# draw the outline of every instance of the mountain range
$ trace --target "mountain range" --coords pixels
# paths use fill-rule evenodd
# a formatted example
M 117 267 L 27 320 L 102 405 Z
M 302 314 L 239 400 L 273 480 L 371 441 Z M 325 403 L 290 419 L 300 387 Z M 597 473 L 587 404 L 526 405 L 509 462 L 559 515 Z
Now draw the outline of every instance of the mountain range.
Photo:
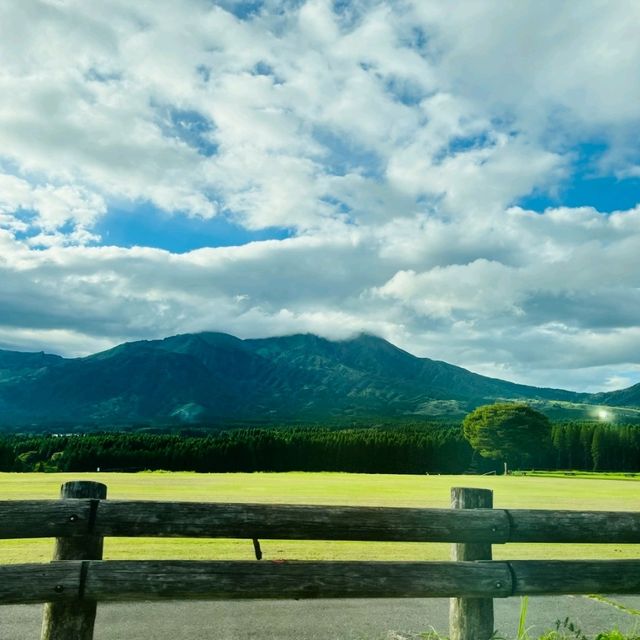
M 160 340 L 130 342 L 88 357 L 68 358 L 42 353 L 0 351 L 0 427 L 57 424 L 91 425 L 253 422 L 345 422 L 376 417 L 390 419 L 458 418 L 480 404 L 507 399 L 524 400 L 563 417 L 603 416 L 602 406 L 627 419 L 640 418 L 640 384 L 621 391 L 593 394 L 521 385 L 472 373 L 464 368 L 426 358 L 418 358 L 380 338 L 365 334 L 345 341 L 332 341 L 310 334 L 260 339 L 239 339 L 226 333 L 183 334 Z

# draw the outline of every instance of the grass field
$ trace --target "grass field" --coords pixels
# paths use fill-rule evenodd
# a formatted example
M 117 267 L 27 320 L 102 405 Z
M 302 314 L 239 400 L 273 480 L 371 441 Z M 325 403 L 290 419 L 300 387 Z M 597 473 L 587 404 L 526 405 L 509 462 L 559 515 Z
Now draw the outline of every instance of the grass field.
M 109 498 L 121 499 L 179 500 L 433 507 L 448 507 L 451 486 L 480 487 L 494 489 L 494 507 L 499 508 L 548 508 L 586 510 L 617 510 L 640 511 L 640 477 L 627 476 L 538 474 L 522 476 L 444 476 L 372 475 L 336 473 L 302 473 L 208 474 L 151 472 L 135 474 L 96 473 L 86 474 L 0 474 L 0 500 L 57 498 L 61 482 L 80 479 L 101 481 L 108 486 Z M 304 559 L 425 560 L 448 559 L 449 544 L 312 541 L 267 541 L 261 541 L 265 559 Z M 251 540 L 152 539 L 114 538 L 105 540 L 105 558 L 171 559 L 252 559 L 253 551 Z M 513 544 L 494 546 L 494 558 L 499 559 L 528 558 L 638 558 L 638 547 L 633 545 L 590 545 Z M 52 540 L 0 540 L 0 563 L 48 561 L 51 556 Z

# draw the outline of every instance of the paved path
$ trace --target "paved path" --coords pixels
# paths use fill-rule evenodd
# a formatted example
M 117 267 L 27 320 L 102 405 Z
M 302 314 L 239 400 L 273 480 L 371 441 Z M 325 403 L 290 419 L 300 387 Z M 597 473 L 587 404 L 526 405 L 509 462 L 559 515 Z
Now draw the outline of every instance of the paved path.
M 119 605 L 99 605 L 95 640 L 385 640 L 414 637 L 432 627 L 441 632 L 447 632 L 448 601 L 441 599 L 424 600 L 408 599 L 404 600 L 333 600 L 139 603 Z M 640 618 L 624 613 L 604 604 L 581 597 L 538 597 L 529 599 L 528 626 L 533 626 L 532 632 L 542 632 L 553 627 L 556 619 L 564 619 L 567 615 L 588 634 L 618 626 L 622 630 L 640 629 Z M 42 606 L 23 605 L 0 607 L 0 640 L 35 640 L 39 637 Z M 507 637 L 515 636 L 520 604 L 518 597 L 496 601 L 496 626 Z M 614 596 L 615 600 L 635 609 L 640 609 L 640 596 Z

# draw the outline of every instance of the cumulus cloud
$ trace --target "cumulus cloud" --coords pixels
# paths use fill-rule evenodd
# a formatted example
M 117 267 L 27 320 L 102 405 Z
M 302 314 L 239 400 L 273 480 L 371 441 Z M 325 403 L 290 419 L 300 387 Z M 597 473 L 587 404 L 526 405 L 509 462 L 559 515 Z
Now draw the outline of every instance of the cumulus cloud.
M 106 212 L 106 206 L 103 198 L 80 187 L 67 185 L 55 186 L 51 184 L 33 185 L 27 181 L 12 175 L 0 174 L 0 227 L 19 234 L 34 231 L 28 238 L 28 243 L 35 246 L 50 246 L 58 244 L 82 244 L 99 239 L 89 231 L 99 216 Z
M 590 168 L 594 175 L 633 177 L 640 163 L 633 141 L 639 134 L 640 46 L 632 25 L 639 10 L 623 0 L 585 2 L 578 13 L 570 4 L 533 0 L 506 6 L 497 0 L 464 0 L 452 11 L 448 2 L 355 1 L 171 2 L 109 0 L 90 6 L 77 0 L 27 0 L 0 6 L 0 90 L 9 98 L 0 104 L 0 345 L 84 353 L 127 339 L 158 337 L 177 332 L 216 329 L 247 337 L 306 331 L 340 339 L 364 330 L 379 334 L 414 352 L 523 382 L 594 389 L 635 381 L 638 371 L 640 209 L 603 214 L 590 206 L 530 210 L 521 202 L 530 194 L 558 193 L 574 176 L 582 145 L 599 144 Z M 95 229 L 113 208 L 135 215 L 143 205 L 167 215 L 210 219 L 221 215 L 250 230 L 287 228 L 289 237 L 232 247 L 209 247 L 181 255 L 152 247 L 107 247 Z

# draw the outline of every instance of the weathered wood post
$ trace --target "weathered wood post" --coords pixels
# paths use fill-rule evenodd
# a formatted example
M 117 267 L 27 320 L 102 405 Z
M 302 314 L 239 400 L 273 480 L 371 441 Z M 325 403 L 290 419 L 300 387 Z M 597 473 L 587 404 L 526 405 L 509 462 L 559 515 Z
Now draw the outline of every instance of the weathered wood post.
M 41 640 L 92 640 L 97 605 L 95 601 L 78 600 L 67 602 L 45 603 Z M 101 560 L 103 555 L 103 537 L 89 534 L 56 539 L 53 560 Z M 86 481 L 78 481 L 64 483 L 61 488 L 61 498 L 92 499 L 96 500 L 105 499 L 107 494 L 107 486 L 101 483 Z M 96 511 L 97 502 L 91 510 L 92 516 L 87 526 L 90 533 Z
M 450 598 L 450 640 L 488 640 L 492 637 L 494 630 L 493 598 Z M 493 508 L 493 492 L 487 489 L 461 488 L 453 487 L 451 491 L 451 508 L 458 509 Z M 481 543 L 453 543 L 452 548 L 452 560 L 459 561 L 492 560 L 491 544 Z

